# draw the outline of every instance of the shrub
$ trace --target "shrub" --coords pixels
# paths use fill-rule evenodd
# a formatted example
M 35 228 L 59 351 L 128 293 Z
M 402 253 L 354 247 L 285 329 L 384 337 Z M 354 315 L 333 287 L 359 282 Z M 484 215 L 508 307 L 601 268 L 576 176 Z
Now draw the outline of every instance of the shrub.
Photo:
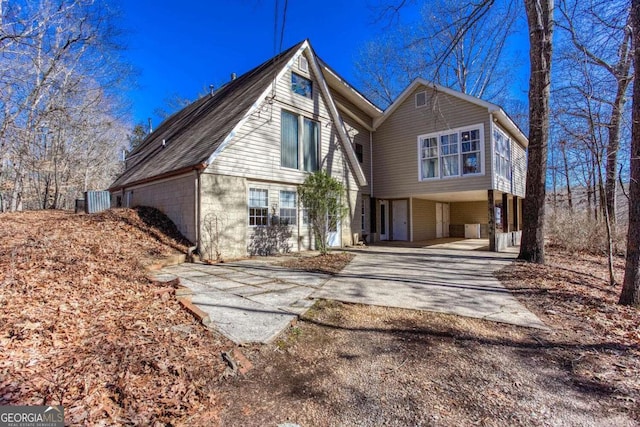
M 558 210 L 550 213 L 547 217 L 547 235 L 552 245 L 559 247 L 571 252 L 585 252 L 595 254 L 607 254 L 607 235 L 606 226 L 603 219 L 595 220 L 593 217 L 589 217 L 586 212 L 571 212 L 567 210 Z M 626 247 L 626 230 L 624 226 L 619 225 L 612 230 L 614 254 L 618 255 L 622 255 Z

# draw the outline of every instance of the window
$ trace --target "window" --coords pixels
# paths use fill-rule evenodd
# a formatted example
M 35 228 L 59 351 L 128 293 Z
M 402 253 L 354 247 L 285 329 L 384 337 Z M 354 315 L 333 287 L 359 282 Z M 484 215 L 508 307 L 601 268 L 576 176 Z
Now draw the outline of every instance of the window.
M 422 92 L 420 92 L 415 95 L 415 100 L 416 108 L 422 107 L 426 105 L 426 92 L 424 91 Z
M 281 166 L 287 168 L 300 169 L 301 163 L 304 171 L 311 172 L 318 170 L 319 132 L 319 126 L 317 122 L 286 111 L 282 111 L 281 116 Z
M 268 225 L 268 191 L 264 189 L 260 189 L 250 188 L 249 193 L 249 226 L 264 226 Z
M 433 137 L 431 138 L 426 138 L 421 141 L 421 179 L 433 178 L 438 176 L 438 142 L 437 138 Z
M 503 132 L 497 128 L 494 128 L 495 163 L 495 171 L 496 175 L 507 180 L 511 180 L 511 164 L 510 141 L 508 137 Z
M 481 172 L 480 163 L 480 152 L 481 148 L 480 131 L 477 129 L 461 132 L 461 137 L 462 141 L 461 146 L 463 175 L 470 174 L 477 174 Z
M 365 218 L 366 220 L 365 215 L 365 204 L 366 200 L 365 196 L 362 196 L 361 201 L 361 229 L 362 233 L 366 233 Z
M 280 205 L 279 214 L 280 224 L 287 225 L 297 225 L 297 208 L 296 197 L 297 195 L 295 191 L 280 191 Z
M 418 137 L 420 175 L 420 180 L 482 174 L 482 128 L 480 124 L 471 128 L 460 128 Z
M 302 76 L 292 72 L 291 75 L 291 87 L 293 92 L 308 98 L 312 98 L 312 81 Z
M 441 147 L 440 145 L 442 160 L 442 167 L 441 176 L 455 176 L 459 175 L 459 171 L 458 166 L 459 166 L 458 145 L 458 133 L 446 135 L 440 136 Z
M 355 150 L 356 156 L 359 162 L 359 163 L 363 163 L 363 146 L 362 144 L 356 143 L 355 146 Z

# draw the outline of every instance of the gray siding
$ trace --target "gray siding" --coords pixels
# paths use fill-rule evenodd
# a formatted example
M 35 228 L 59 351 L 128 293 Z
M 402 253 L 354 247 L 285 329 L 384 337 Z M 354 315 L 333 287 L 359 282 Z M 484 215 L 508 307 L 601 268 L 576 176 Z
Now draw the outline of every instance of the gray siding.
M 467 190 L 487 189 L 491 187 L 491 173 L 492 153 L 490 147 L 491 138 L 489 113 L 487 109 L 449 95 L 426 88 L 417 88 L 382 124 L 374 134 L 374 155 L 374 193 L 376 197 L 382 198 L 401 197 L 413 194 L 429 194 Z M 483 125 L 484 147 L 484 175 L 480 176 L 437 179 L 419 182 L 418 154 L 417 136 L 477 124 Z M 418 109 L 415 105 L 415 93 L 427 89 L 427 105 Z
M 195 199 L 196 177 L 195 173 L 188 174 L 157 181 L 150 183 L 127 188 L 131 192 L 130 207 L 143 206 L 149 206 L 157 208 L 167 215 L 176 225 L 180 232 L 188 239 L 193 242 L 196 242 L 195 210 Z

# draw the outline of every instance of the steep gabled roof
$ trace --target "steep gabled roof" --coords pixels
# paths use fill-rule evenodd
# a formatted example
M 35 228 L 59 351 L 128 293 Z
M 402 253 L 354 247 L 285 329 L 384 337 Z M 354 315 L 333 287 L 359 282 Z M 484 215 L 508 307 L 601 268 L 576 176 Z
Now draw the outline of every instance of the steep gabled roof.
M 500 124 L 513 134 L 516 138 L 525 148 L 528 147 L 528 139 L 516 124 L 500 106 L 480 99 L 476 97 L 442 86 L 426 80 L 422 78 L 417 78 L 407 87 L 385 111 L 383 115 L 374 120 L 373 127 L 377 129 L 411 94 L 419 86 L 424 86 L 479 106 L 487 109 L 489 113 L 493 114 Z
M 275 76 L 306 42 L 303 41 L 223 86 L 211 95 L 204 96 L 167 119 L 153 132 L 128 157 L 128 167 L 109 188 L 113 190 L 191 169 L 201 169 L 205 167 L 213 154 L 227 138 L 239 122 L 273 81 Z

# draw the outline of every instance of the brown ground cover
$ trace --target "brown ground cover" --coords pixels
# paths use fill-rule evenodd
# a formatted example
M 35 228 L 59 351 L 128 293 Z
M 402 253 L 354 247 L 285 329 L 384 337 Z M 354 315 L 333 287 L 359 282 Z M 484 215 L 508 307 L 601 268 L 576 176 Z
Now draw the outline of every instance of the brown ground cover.
M 640 335 L 638 310 L 615 305 L 620 289 L 607 286 L 604 260 L 598 257 L 566 254 L 551 249 L 546 267 L 516 263 L 500 272 L 500 277 L 552 330 L 542 331 L 449 315 L 322 301 L 301 321 L 273 345 L 256 347 L 244 350 L 256 367 L 245 376 L 232 379 L 223 387 L 225 408 L 221 416 L 223 425 L 254 426 L 292 422 L 305 426 L 326 425 L 350 426 L 407 425 L 457 426 L 462 425 L 504 426 L 631 426 L 640 425 Z
M 153 425 L 188 424 L 196 412 L 202 423 L 217 424 L 217 383 L 225 367 L 219 356 L 221 351 L 231 347 L 230 342 L 206 330 L 181 308 L 169 293 L 160 293 L 147 278 L 140 263 L 187 249 L 186 244 L 170 221 L 157 211 L 143 208 L 137 211 L 122 209 L 91 215 L 79 215 L 57 211 L 30 212 L 0 215 L 0 367 L 0 405 L 35 404 L 64 404 L 66 422 L 75 425 Z

